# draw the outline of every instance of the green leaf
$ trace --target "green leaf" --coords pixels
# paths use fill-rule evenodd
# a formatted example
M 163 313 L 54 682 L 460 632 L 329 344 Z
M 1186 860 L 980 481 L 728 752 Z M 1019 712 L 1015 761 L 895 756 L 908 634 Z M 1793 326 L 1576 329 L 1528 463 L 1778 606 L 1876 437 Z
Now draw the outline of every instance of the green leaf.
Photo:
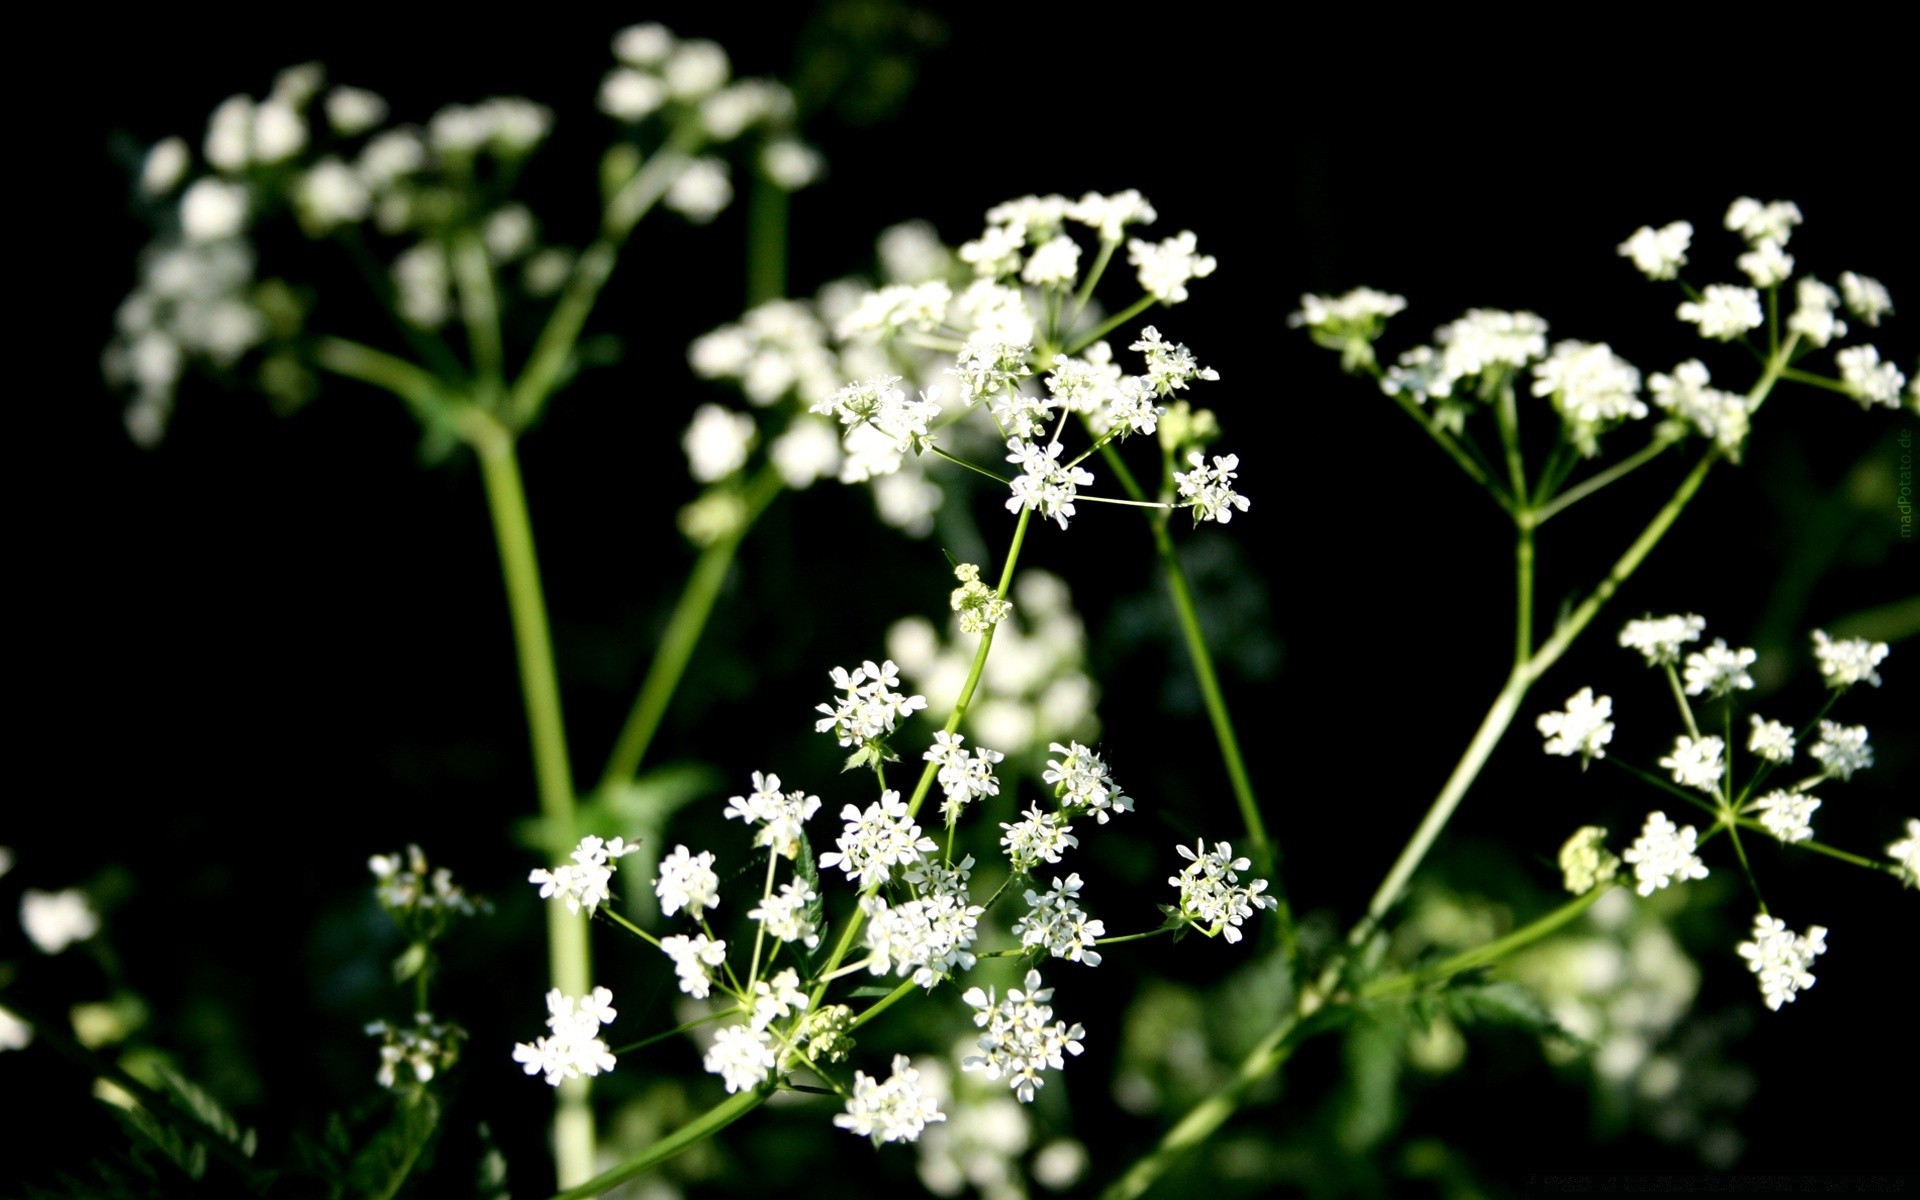
M 1360 1155 L 1377 1146 L 1392 1133 L 1400 1121 L 1397 1090 L 1402 1067 L 1405 1033 L 1402 1023 L 1392 1014 L 1376 1011 L 1359 1015 L 1344 1042 L 1345 1075 L 1335 1122 L 1335 1137 L 1345 1152 Z
M 159 1067 L 159 1074 L 164 1088 L 204 1125 L 241 1151 L 246 1156 L 251 1157 L 255 1141 L 254 1133 L 250 1130 L 243 1133 L 236 1121 L 213 1096 L 200 1086 L 164 1067 Z
M 437 1131 L 440 1115 L 439 1103 L 430 1092 L 418 1090 L 396 1100 L 393 1118 L 355 1156 L 348 1170 L 349 1189 L 354 1195 L 386 1200 L 396 1195 L 424 1156 Z
M 895 989 L 891 987 L 879 985 L 868 985 L 853 989 L 848 995 L 851 998 L 880 998 L 891 994 Z
M 1446 1013 L 1464 1026 L 1479 1025 L 1521 1029 L 1534 1034 L 1572 1039 L 1571 1035 L 1555 1021 L 1537 996 L 1516 982 L 1504 979 L 1487 982 L 1472 982 L 1446 989 L 1438 998 Z

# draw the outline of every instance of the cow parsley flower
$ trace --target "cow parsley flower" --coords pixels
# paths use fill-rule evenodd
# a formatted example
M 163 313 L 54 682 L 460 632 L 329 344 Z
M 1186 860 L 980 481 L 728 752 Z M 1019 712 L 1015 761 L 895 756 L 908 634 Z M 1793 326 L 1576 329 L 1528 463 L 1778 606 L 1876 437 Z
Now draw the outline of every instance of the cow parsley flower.
M 1656 230 L 1648 226 L 1642 226 L 1617 248 L 1618 253 L 1631 259 L 1635 267 L 1653 281 L 1676 279 L 1680 267 L 1685 265 L 1694 227 L 1687 221 L 1676 221 Z
M 907 879 L 921 889 L 919 896 L 892 907 L 884 897 L 873 895 L 862 898 L 861 909 L 867 918 L 868 970 L 877 975 L 892 971 L 904 977 L 910 973 L 917 986 L 930 989 L 960 970 L 971 970 L 978 960 L 970 948 L 975 940 L 984 906 L 969 904 L 968 886 L 973 860 L 970 855 L 952 869 L 933 861 L 909 870 Z
M 1005 758 L 1002 753 L 983 747 L 975 747 L 970 753 L 964 746 L 964 736 L 941 731 L 935 733 L 935 744 L 924 753 L 923 760 L 937 764 L 937 779 L 945 796 L 941 812 L 951 826 L 967 804 L 987 796 L 998 795 L 1001 790 L 993 768 Z
M 612 993 L 605 987 L 595 987 L 588 996 L 575 998 L 554 987 L 547 996 L 549 1034 L 534 1042 L 515 1045 L 513 1055 L 528 1075 L 543 1074 L 548 1085 L 557 1087 L 564 1079 L 597 1075 L 613 1070 L 617 1059 L 599 1035 L 600 1025 L 612 1023 L 618 1013 L 611 1007 Z
M 1103 243 L 1118 243 L 1124 236 L 1124 228 L 1130 224 L 1149 224 L 1157 220 L 1158 213 L 1137 190 L 1129 189 L 1110 195 L 1088 192 L 1078 201 L 1068 205 L 1065 210 L 1065 216 L 1094 230 Z
M 1675 882 L 1707 878 L 1708 868 L 1694 852 L 1698 834 L 1693 826 L 1678 828 L 1660 811 L 1649 814 L 1640 835 L 1622 857 L 1625 862 L 1634 865 L 1638 894 L 1644 897 Z
M 1768 240 L 1783 245 L 1790 239 L 1793 228 L 1803 222 L 1803 217 L 1796 204 L 1790 201 L 1775 201 L 1764 204 L 1750 197 L 1741 197 L 1731 204 L 1725 216 L 1725 229 L 1739 233 L 1751 246 Z
M 895 730 L 897 722 L 926 707 L 925 696 L 904 694 L 899 691 L 898 667 L 889 659 L 876 666 L 870 659 L 851 672 L 835 666 L 829 675 L 843 694 L 834 705 L 822 703 L 815 710 L 827 715 L 816 721 L 816 732 L 832 732 L 841 746 L 850 747 L 884 738 Z
M 1077 488 L 1094 483 L 1093 474 L 1081 467 L 1059 462 L 1065 447 L 1056 441 L 1043 445 L 1013 437 L 1008 443 L 1007 461 L 1018 464 L 1023 472 L 1011 481 L 1011 497 L 1006 502 L 1007 511 L 1016 513 L 1023 509 L 1038 510 L 1043 517 L 1053 519 L 1064 531 L 1076 511 Z
M 1843 271 L 1839 280 L 1847 309 L 1870 327 L 1877 327 L 1882 317 L 1894 313 L 1893 304 L 1888 290 L 1877 279 Z
M 1606 844 L 1607 829 L 1596 826 L 1583 826 L 1562 847 L 1558 859 L 1566 889 L 1574 895 L 1583 895 L 1597 886 L 1614 878 L 1620 866 L 1620 859 L 1609 850 Z
M 1077 847 L 1079 843 L 1064 813 L 1043 811 L 1031 804 L 1020 821 L 1000 824 L 1004 832 L 999 842 L 1005 850 L 1015 872 L 1026 873 L 1040 862 L 1057 863 L 1066 849 Z
M 459 1025 L 435 1022 L 431 1013 L 417 1013 L 413 1026 L 394 1026 L 384 1021 L 374 1021 L 365 1027 L 365 1033 L 382 1039 L 375 1079 L 381 1087 L 395 1091 L 400 1085 L 403 1070 L 414 1082 L 423 1084 L 458 1061 L 460 1045 L 467 1035 Z
M 719 1029 L 703 1061 L 704 1069 L 710 1073 L 720 1075 L 729 1094 L 752 1089 L 764 1083 L 776 1066 L 776 1054 L 772 1047 L 772 1036 L 765 1028 L 752 1028 L 745 1024 L 736 1024 Z
M 1612 739 L 1614 727 L 1611 717 L 1611 697 L 1594 697 L 1591 687 L 1583 689 L 1568 699 L 1565 710 L 1541 714 L 1536 723 L 1539 732 L 1547 738 L 1543 749 L 1550 755 L 1569 757 L 1577 753 L 1581 756 L 1583 767 L 1592 759 L 1606 757 L 1605 747 Z
M 1676 737 L 1674 751 L 1659 760 L 1659 765 L 1669 770 L 1675 783 L 1712 793 L 1717 791 L 1723 770 L 1722 756 L 1726 746 L 1720 737 L 1711 735 L 1696 739 L 1686 735 Z
M 1751 288 L 1716 284 L 1704 288 L 1699 300 L 1683 302 L 1677 309 L 1678 319 L 1697 325 L 1700 336 L 1727 342 L 1763 324 L 1764 319 L 1758 292 Z
M 856 1070 L 845 1112 L 835 1116 L 832 1123 L 859 1136 L 870 1138 L 875 1144 L 916 1141 L 927 1124 L 946 1121 L 946 1117 L 938 1110 L 938 1098 L 920 1084 L 920 1072 L 912 1068 L 907 1055 L 894 1055 L 891 1074 L 883 1082 Z
M 1183 503 L 1192 506 L 1194 521 L 1213 520 L 1223 524 L 1230 522 L 1234 511 L 1247 512 L 1250 501 L 1233 489 L 1233 482 L 1237 477 L 1239 462 L 1237 455 L 1214 456 L 1212 468 L 1205 466 L 1202 454 L 1197 450 L 1187 456 L 1192 471 L 1172 473 Z
M 939 846 L 930 838 L 922 835 L 920 826 L 914 822 L 898 790 L 884 790 L 881 799 L 863 810 L 850 804 L 843 808 L 844 831 L 837 840 L 838 850 L 821 856 L 818 863 L 822 870 L 838 867 L 864 890 L 889 881 L 895 867 L 903 868 L 917 861 L 922 854 L 936 852 Z
M 1190 863 L 1167 882 L 1179 890 L 1179 916 L 1210 935 L 1220 933 L 1230 944 L 1242 940 L 1241 924 L 1258 909 L 1278 907 L 1276 898 L 1264 894 L 1269 882 L 1257 878 L 1242 886 L 1239 873 L 1250 868 L 1250 859 L 1233 855 L 1229 842 L 1217 842 L 1213 850 L 1206 850 L 1203 839 L 1191 850 L 1181 843 L 1175 850 Z
M 1881 680 L 1875 668 L 1888 656 L 1889 648 L 1885 642 L 1871 642 L 1863 638 L 1833 640 L 1821 629 L 1812 633 L 1815 655 L 1822 675 L 1829 687 L 1844 689 L 1863 681 L 1879 688 Z
M 529 882 L 541 884 L 540 897 L 544 899 L 560 896 L 570 912 L 577 913 L 583 906 L 590 914 L 611 898 L 610 883 L 619 859 L 640 849 L 639 844 L 630 844 L 617 837 L 609 842 L 590 834 L 582 840 L 570 855 L 572 862 L 552 869 L 536 869 L 529 874 Z
M 756 1030 L 764 1030 L 776 1020 L 782 1020 L 806 1009 L 809 1003 L 808 994 L 800 987 L 798 973 L 794 968 L 787 968 L 767 979 L 761 979 L 754 984 L 750 1026 Z
M 1847 324 L 1834 313 L 1841 303 L 1841 296 L 1830 287 L 1809 275 L 1800 279 L 1796 286 L 1796 309 L 1786 322 L 1789 331 L 1797 333 L 1811 346 L 1819 349 L 1847 333 Z
M 1855 771 L 1871 767 L 1874 760 L 1872 748 L 1867 741 L 1869 731 L 1863 726 L 1844 726 L 1824 718 L 1820 723 L 1820 738 L 1808 753 L 1823 765 L 1826 775 L 1847 781 Z
M 83 891 L 76 889 L 48 892 L 29 888 L 22 893 L 19 909 L 21 926 L 40 952 L 57 955 L 73 944 L 90 938 L 99 932 L 100 921 Z
M 1810 926 L 1804 935 L 1795 935 L 1780 919 L 1759 913 L 1754 919 L 1752 941 L 1740 944 L 1737 949 L 1756 975 L 1766 1004 L 1771 1010 L 1778 1011 L 1783 1004 L 1793 1002 L 1799 991 L 1812 987 L 1816 979 L 1809 969 L 1813 959 L 1825 951 L 1827 930 L 1821 926 Z
M 1337 297 L 1302 294 L 1299 309 L 1288 316 L 1288 325 L 1305 327 L 1319 339 L 1325 337 L 1336 348 L 1351 340 L 1370 342 L 1378 337 L 1386 320 L 1404 310 L 1408 304 L 1405 297 L 1361 286 Z
M 1878 349 L 1870 344 L 1843 348 L 1835 356 L 1842 382 L 1864 408 L 1876 404 L 1897 408 L 1900 402 L 1899 394 L 1907 379 L 1893 362 L 1882 362 Z
M 1736 260 L 1739 267 L 1746 272 L 1756 287 L 1769 288 L 1777 286 L 1791 277 L 1794 266 L 1794 257 L 1785 253 L 1781 243 L 1767 238 L 1752 244 L 1752 248 Z
M 1638 650 L 1644 655 L 1649 666 L 1679 663 L 1681 645 L 1699 640 L 1705 625 L 1704 618 L 1693 614 L 1645 618 L 1629 621 L 1618 636 L 1620 646 Z
M 1750 411 L 1746 397 L 1708 387 L 1709 371 L 1699 360 L 1689 360 L 1676 366 L 1671 375 L 1655 373 L 1648 381 L 1649 391 L 1658 407 L 1671 413 L 1682 429 L 1710 438 L 1733 460 L 1738 461 L 1740 449 L 1750 429 Z
M 1777 764 L 1782 764 L 1792 761 L 1796 748 L 1796 740 L 1792 728 L 1780 722 L 1764 719 L 1757 714 L 1750 714 L 1751 731 L 1747 746 L 1749 751 L 1763 760 Z
M 725 961 L 726 945 L 725 940 L 711 940 L 702 933 L 691 936 L 671 936 L 661 939 L 660 948 L 673 962 L 681 991 L 696 999 L 705 999 L 710 994 L 711 968 L 720 966 Z
M 411 843 L 404 854 L 372 855 L 367 866 L 376 879 L 375 897 L 401 927 L 418 940 L 428 940 L 452 918 L 471 916 L 488 911 L 488 902 L 471 897 L 453 881 L 451 871 L 446 867 L 432 868 L 420 846 Z
M 715 859 L 711 851 L 692 856 L 684 845 L 676 845 L 673 853 L 662 859 L 654 886 L 664 915 L 670 916 L 683 909 L 691 919 L 702 919 L 707 909 L 717 907 L 719 880 L 712 868 Z
M 980 580 L 978 565 L 962 562 L 955 567 L 954 573 L 961 586 L 953 590 L 950 596 L 950 607 L 958 616 L 962 633 L 979 634 L 996 625 L 1010 614 L 1013 605 L 999 596 L 996 590 Z
M 1133 800 L 1121 791 L 1102 757 L 1076 741 L 1066 745 L 1051 743 L 1048 749 L 1061 758 L 1048 760 L 1042 775 L 1043 782 L 1054 785 L 1055 793 L 1063 808 L 1085 808 L 1093 814 L 1097 822 L 1105 825 L 1113 813 L 1133 811 Z
M 767 846 L 782 857 L 795 858 L 804 837 L 804 824 L 822 807 L 820 797 L 805 793 L 804 789 L 783 793 L 778 775 L 753 772 L 753 790 L 749 795 L 730 797 L 724 818 L 738 817 L 746 824 L 763 826 L 754 836 L 754 846 Z
M 749 911 L 748 918 L 760 922 L 766 933 L 784 942 L 802 942 L 810 951 L 816 949 L 820 940 L 815 923 L 808 916 L 809 907 L 820 897 L 806 882 L 797 881 L 782 885 L 779 894 L 766 897 L 759 906 Z
M 975 1010 L 974 1021 L 984 1031 L 977 1040 L 978 1054 L 963 1058 L 962 1070 L 981 1070 L 994 1081 L 1005 1077 L 1021 1103 L 1032 1103 L 1037 1088 L 1044 1085 L 1043 1070 L 1064 1068 L 1064 1054 L 1080 1055 L 1083 1051 L 1084 1027 L 1053 1020 L 1052 988 L 1044 988 L 1038 970 L 1027 971 L 1023 988 L 1009 990 L 1004 998 L 996 999 L 994 989 L 971 988 L 963 994 L 963 1001 Z
M 1707 693 L 1712 699 L 1724 696 L 1735 690 L 1750 690 L 1756 685 L 1746 669 L 1757 661 L 1757 652 L 1751 648 L 1729 648 L 1723 639 L 1716 639 L 1712 646 L 1688 655 L 1684 667 L 1685 690 L 1690 697 Z
M 1758 813 L 1760 821 L 1770 833 L 1783 843 L 1792 843 L 1812 838 L 1812 829 L 1810 823 L 1811 814 L 1819 808 L 1821 803 L 1816 797 L 1800 792 L 1780 789 L 1768 793 L 1752 803 L 1751 810 Z
M 1044 892 L 1029 890 L 1024 895 L 1030 910 L 1015 922 L 1012 931 L 1024 947 L 1043 947 L 1051 956 L 1084 963 L 1090 967 L 1099 967 L 1102 957 L 1094 948 L 1106 932 L 1102 920 L 1090 920 L 1078 902 L 1083 880 L 1076 872 L 1065 879 L 1055 878 L 1051 889 Z
M 1156 244 L 1133 238 L 1128 244 L 1128 261 L 1138 269 L 1138 279 L 1143 290 L 1161 302 L 1170 305 L 1186 301 L 1190 297 L 1186 285 L 1193 279 L 1212 275 L 1218 263 L 1212 256 L 1197 254 L 1197 236 L 1189 230 Z
M 1551 398 L 1565 425 L 1567 438 L 1586 457 L 1598 454 L 1597 436 L 1623 420 L 1644 418 L 1649 410 L 1637 396 L 1641 383 L 1640 371 L 1613 353 L 1608 345 L 1570 341 L 1556 342 L 1550 355 L 1534 367 L 1533 396 Z
M 1886 851 L 1890 858 L 1896 863 L 1904 883 L 1908 886 L 1920 886 L 1920 820 L 1909 819 L 1906 824 L 1906 837 L 1888 845 Z

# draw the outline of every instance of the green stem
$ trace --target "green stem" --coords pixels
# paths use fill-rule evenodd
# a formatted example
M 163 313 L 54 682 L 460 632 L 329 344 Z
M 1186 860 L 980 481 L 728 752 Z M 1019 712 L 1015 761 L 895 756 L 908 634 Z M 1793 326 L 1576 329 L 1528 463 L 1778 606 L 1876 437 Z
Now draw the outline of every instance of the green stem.
M 583 1200 L 600 1195 L 616 1186 L 661 1164 L 717 1133 L 761 1104 L 770 1093 L 763 1088 L 736 1093 L 666 1137 L 654 1143 L 634 1158 L 602 1174 L 557 1193 L 551 1200 Z
M 1566 490 L 1541 506 L 1536 512 L 1535 524 L 1541 524 L 1565 509 L 1631 473 L 1660 455 L 1672 442 L 1657 438 L 1628 458 Z
M 787 288 L 787 241 L 789 228 L 790 194 L 756 169 L 753 175 L 748 204 L 748 244 L 747 307 L 752 308 L 784 296 Z
M 1787 848 L 1805 850 L 1855 865 L 1899 877 L 1900 870 L 1890 863 L 1879 861 L 1859 855 L 1816 841 L 1805 839 L 1799 841 L 1783 843 Z M 1753 818 L 1742 816 L 1736 818 L 1736 823 L 1743 827 L 1773 836 L 1761 822 Z
M 489 436 L 474 439 L 489 503 L 511 615 L 543 823 L 551 861 L 562 861 L 578 841 L 575 801 L 549 627 L 529 515 L 512 434 L 495 423 Z M 561 1084 L 555 1121 L 556 1166 L 562 1187 L 587 1178 L 593 1170 L 594 1132 L 586 1079 L 578 1078 Z M 564 904 L 547 905 L 551 984 L 570 996 L 583 996 L 590 991 L 590 954 L 586 916 L 567 912 Z
M 731 566 L 747 533 L 782 489 L 782 481 L 773 467 L 765 467 L 743 488 L 744 516 L 736 530 L 703 549 L 669 618 L 632 707 L 613 748 L 597 787 L 603 792 L 628 782 L 636 776 L 709 620 Z
M 1470 478 L 1484 489 L 1502 508 L 1510 513 L 1514 511 L 1515 501 L 1507 495 L 1491 475 L 1459 442 L 1433 421 L 1420 405 L 1404 393 L 1395 393 L 1392 398 Z
M 448 425 L 453 423 L 457 401 L 438 377 L 413 363 L 355 341 L 332 336 L 322 336 L 313 343 L 314 362 L 322 369 L 387 391 L 404 401 L 423 425 Z
M 857 1029 L 883 1012 L 911 992 L 917 986 L 910 977 L 898 985 L 893 991 L 853 1018 L 848 1030 Z
M 1701 736 L 1695 717 L 1676 668 L 1672 662 L 1662 662 L 1663 669 L 1676 703 L 1690 736 L 1696 740 Z
M 1076 355 L 1108 333 L 1143 313 L 1159 301 L 1149 294 L 1142 297 L 1127 308 L 1103 322 L 1091 331 L 1083 335 L 1063 351 L 1068 355 Z
M 939 446 L 935 445 L 928 447 L 935 455 L 954 463 L 959 466 L 993 480 L 1004 487 L 1009 485 L 1011 481 L 993 472 L 952 454 Z
M 1607 883 L 1598 886 L 1528 924 L 1484 945 L 1454 955 L 1430 967 L 1375 980 L 1360 991 L 1363 999 L 1376 999 L 1414 990 L 1493 963 L 1555 932 L 1577 917 L 1618 883 Z
M 491 266 L 484 246 L 475 231 L 467 230 L 457 237 L 452 248 L 452 264 L 459 295 L 459 305 L 466 328 L 477 384 L 487 402 L 497 397 L 504 386 L 504 357 L 498 303 Z
M 1163 935 L 1174 931 L 1179 926 L 1164 926 L 1151 930 L 1125 935 L 1103 937 L 1096 940 L 1095 945 L 1101 947 L 1142 940 Z
M 1534 631 L 1533 619 L 1536 553 L 1534 523 L 1530 511 L 1521 508 L 1516 514 L 1515 570 L 1516 592 L 1514 663 L 1518 667 L 1530 661 L 1533 649 Z
M 1511 376 L 1507 374 L 1499 386 L 1496 407 L 1496 419 L 1503 447 L 1509 479 L 1510 492 L 1517 508 L 1524 504 L 1524 499 L 1528 494 L 1520 441 L 1517 406 Z
M 1840 393 L 1844 395 L 1854 396 L 1853 390 L 1843 383 L 1827 377 L 1789 367 L 1782 370 L 1781 377 L 1796 382 Z

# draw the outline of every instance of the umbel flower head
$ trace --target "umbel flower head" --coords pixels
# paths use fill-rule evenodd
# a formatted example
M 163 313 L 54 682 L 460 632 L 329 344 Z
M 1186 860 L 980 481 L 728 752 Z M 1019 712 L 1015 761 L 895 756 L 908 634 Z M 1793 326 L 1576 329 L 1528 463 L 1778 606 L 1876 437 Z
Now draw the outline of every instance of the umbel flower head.
M 1757 976 L 1765 1003 L 1774 1012 L 1795 999 L 1798 992 L 1814 985 L 1816 979 L 1809 969 L 1813 959 L 1825 951 L 1827 930 L 1821 926 L 1810 926 L 1804 935 L 1793 934 L 1781 919 L 1758 913 L 1754 919 L 1752 940 L 1738 945 L 1738 952 Z
M 1541 714 L 1536 723 L 1539 732 L 1547 738 L 1543 749 L 1550 755 L 1564 756 L 1581 755 L 1583 769 L 1592 758 L 1605 758 L 1605 747 L 1612 739 L 1615 724 L 1611 721 L 1612 701 L 1607 695 L 1595 698 L 1591 688 L 1584 688 L 1568 699 L 1565 710 Z

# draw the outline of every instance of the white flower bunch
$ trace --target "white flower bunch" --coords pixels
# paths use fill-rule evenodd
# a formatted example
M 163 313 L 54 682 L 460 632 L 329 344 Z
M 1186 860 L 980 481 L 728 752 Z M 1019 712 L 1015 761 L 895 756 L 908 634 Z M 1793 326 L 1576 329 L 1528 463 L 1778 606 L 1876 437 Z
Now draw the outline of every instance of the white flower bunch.
M 1241 941 L 1243 923 L 1259 909 L 1277 907 L 1276 898 L 1264 894 L 1269 882 L 1258 878 L 1241 885 L 1239 873 L 1251 868 L 1250 858 L 1234 856 L 1230 844 L 1223 841 L 1208 851 L 1202 839 L 1192 851 L 1182 844 L 1175 849 L 1190 864 L 1167 882 L 1179 890 L 1178 917 L 1209 936 L 1222 935 L 1229 943 Z
M 640 847 L 617 837 L 609 841 L 590 835 L 583 839 L 570 855 L 572 862 L 549 869 L 534 869 L 529 876 L 529 882 L 539 884 L 541 899 L 559 896 L 572 913 L 585 908 L 589 914 L 611 897 L 611 881 L 619 859 L 638 851 Z
M 570 997 L 555 987 L 547 995 L 549 1033 L 533 1042 L 516 1044 L 512 1054 L 528 1075 L 544 1074 L 547 1084 L 557 1087 L 564 1079 L 595 1076 L 614 1069 L 617 1059 L 599 1035 L 601 1026 L 612 1022 L 617 1015 L 609 988 L 597 987 L 584 997 Z
M 401 1087 L 403 1078 L 410 1077 L 413 1082 L 423 1084 L 457 1063 L 461 1044 L 467 1036 L 464 1030 L 453 1024 L 436 1022 L 429 1012 L 416 1013 L 413 1025 L 392 1025 L 384 1021 L 375 1021 L 364 1027 L 367 1034 L 381 1039 L 376 1080 L 384 1088 L 395 1091 Z

